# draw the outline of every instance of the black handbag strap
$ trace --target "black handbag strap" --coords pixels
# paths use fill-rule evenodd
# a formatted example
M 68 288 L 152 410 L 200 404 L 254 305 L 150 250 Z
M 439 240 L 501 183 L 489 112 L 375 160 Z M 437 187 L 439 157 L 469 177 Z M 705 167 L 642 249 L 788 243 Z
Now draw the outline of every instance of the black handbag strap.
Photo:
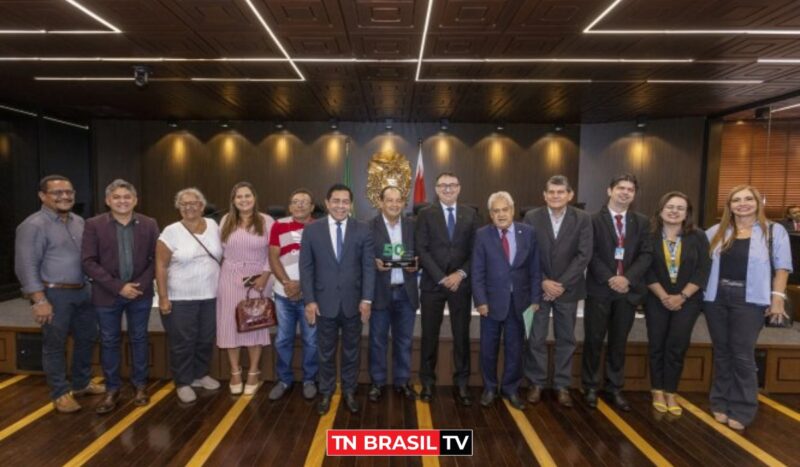
M 203 243 L 182 221 L 181 224 L 187 231 L 200 245 L 205 251 L 208 255 L 210 257 L 219 265 L 221 265 L 221 261 L 214 256 Z

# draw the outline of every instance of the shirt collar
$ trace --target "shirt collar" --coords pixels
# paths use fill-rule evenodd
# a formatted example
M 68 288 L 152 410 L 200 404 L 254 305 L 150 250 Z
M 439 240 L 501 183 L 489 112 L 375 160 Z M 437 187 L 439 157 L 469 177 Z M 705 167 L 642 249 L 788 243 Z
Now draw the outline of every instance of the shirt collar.
M 547 210 L 550 216 L 551 217 L 559 219 L 564 217 L 567 211 L 567 207 L 565 206 L 560 215 L 556 216 L 551 208 L 547 207 Z
M 514 228 L 514 224 L 513 223 L 508 227 L 507 228 L 507 234 L 513 233 Z M 495 226 L 496 232 L 497 230 L 498 235 L 502 236 L 503 229 Z
M 447 213 L 449 208 L 453 208 L 453 209 L 454 214 L 457 210 L 457 203 L 455 203 L 451 206 L 447 206 L 447 205 L 440 201 L 440 205 L 441 205 L 444 212 Z
M 60 217 L 58 213 L 46 206 L 42 204 L 40 211 L 44 213 L 50 221 L 60 221 Z M 72 221 L 73 215 L 70 211 L 67 215 L 67 221 Z
M 616 215 L 621 215 L 624 219 L 626 216 L 627 210 L 619 212 L 614 211 L 614 210 L 609 207 L 608 208 L 608 209 L 612 217 L 612 218 Z
M 396 225 L 392 225 L 385 215 L 381 214 L 382 220 L 383 218 L 384 223 L 387 227 L 388 228 L 395 228 L 401 225 L 402 221 L 402 214 L 398 219 Z
M 329 213 L 328 218 L 329 227 L 330 226 L 336 226 L 337 221 L 338 222 L 341 222 L 343 226 L 346 226 L 347 222 L 347 218 L 341 221 L 339 221 L 335 220 Z

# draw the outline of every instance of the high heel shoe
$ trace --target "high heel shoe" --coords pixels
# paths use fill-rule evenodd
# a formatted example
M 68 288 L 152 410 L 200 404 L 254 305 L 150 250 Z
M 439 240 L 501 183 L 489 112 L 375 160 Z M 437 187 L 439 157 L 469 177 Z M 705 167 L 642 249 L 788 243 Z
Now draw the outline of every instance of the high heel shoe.
M 237 384 L 229 383 L 229 388 L 232 395 L 238 395 L 242 394 L 245 385 L 243 381 Z M 231 382 L 234 376 L 241 375 L 242 371 L 241 367 L 236 371 L 231 371 L 231 377 L 232 375 Z
M 260 377 L 256 384 L 251 385 L 249 384 L 244 384 L 243 395 L 252 395 L 256 393 L 261 384 Z M 260 371 L 255 372 L 248 372 L 248 380 L 250 376 L 260 376 Z
M 681 406 L 678 404 L 676 399 L 677 395 L 673 393 L 667 393 L 668 398 L 667 403 L 667 409 L 669 413 L 673 415 L 678 416 L 682 415 L 683 410 Z M 672 399 L 672 403 L 670 403 L 669 399 Z
M 654 399 L 652 405 L 655 410 L 660 413 L 665 413 L 669 411 L 667 405 L 663 402 L 655 401 L 655 397 L 660 395 L 663 401 L 664 394 L 662 390 L 652 390 L 651 393 Z

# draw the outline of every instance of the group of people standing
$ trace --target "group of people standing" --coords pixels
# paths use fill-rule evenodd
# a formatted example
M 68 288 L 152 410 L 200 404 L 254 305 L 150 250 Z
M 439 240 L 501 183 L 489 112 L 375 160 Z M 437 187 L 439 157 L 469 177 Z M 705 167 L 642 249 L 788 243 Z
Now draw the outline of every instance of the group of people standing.
M 43 366 L 57 411 L 79 411 L 78 395 L 105 394 L 95 410 L 102 414 L 113 411 L 120 398 L 121 318 L 126 314 L 135 405 L 147 405 L 148 323 L 156 281 L 159 308 L 169 342 L 170 364 L 180 401 L 194 402 L 197 389 L 216 390 L 221 384 L 208 374 L 215 343 L 226 350 L 230 370 L 230 393 L 252 395 L 259 389 L 262 349 L 271 342 L 269 330 L 237 331 L 235 305 L 251 293 L 274 297 L 279 325 L 275 336 L 276 378 L 268 399 L 279 400 L 294 387 L 293 354 L 298 328 L 302 344 L 302 396 L 317 399 L 318 414 L 328 413 L 337 378 L 337 349 L 341 340 L 340 377 L 344 406 L 353 413 L 360 411 L 356 395 L 362 325 L 369 325 L 369 401 L 378 402 L 389 384 L 404 397 L 430 402 L 435 396 L 439 336 L 445 310 L 451 326 L 454 398 L 465 407 L 471 405 L 469 332 L 473 306 L 480 317 L 480 370 L 485 385 L 479 403 L 490 407 L 501 396 L 519 411 L 526 407 L 518 391 L 523 378 L 531 382 L 525 400 L 535 405 L 551 385 L 561 406 L 571 407 L 572 358 L 576 348 L 575 327 L 579 302 L 585 299 L 582 373 L 583 398 L 589 407 L 597 406 L 601 379 L 606 399 L 623 412 L 631 409 L 622 393 L 626 344 L 638 306 L 644 305 L 649 345 L 653 409 L 681 414 L 676 392 L 694 324 L 704 311 L 713 343 L 714 365 L 711 405 L 715 420 L 741 430 L 753 420 L 758 402 L 754 348 L 765 315 L 782 316 L 791 258 L 786 228 L 766 220 L 761 195 L 752 186 L 736 186 L 728 196 L 720 223 L 705 232 L 693 226 L 692 201 L 681 192 L 665 193 L 651 219 L 630 209 L 639 189 L 636 177 L 626 173 L 611 179 L 607 204 L 591 215 L 569 204 L 575 195 L 566 176 L 550 177 L 543 190 L 545 205 L 529 212 L 517 223 L 514 199 L 505 191 L 493 193 L 486 204 L 492 223 L 481 227 L 476 211 L 458 201 L 461 186 L 455 173 L 441 173 L 434 182 L 438 200 L 412 217 L 404 216 L 405 195 L 398 187 L 386 186 L 380 193 L 379 212 L 368 224 L 349 217 L 354 197 L 349 187 L 336 183 L 326 193 L 327 216 L 312 222 L 313 193 L 301 188 L 289 196 L 289 216 L 276 220 L 260 212 L 255 187 L 244 181 L 232 187 L 228 212 L 219 223 L 202 215 L 207 201 L 195 187 L 180 190 L 173 201 L 182 218 L 160 232 L 154 219 L 135 212 L 137 190 L 125 180 L 113 180 L 105 192 L 109 212 L 85 221 L 72 212 L 75 192 L 69 180 L 56 174 L 43 178 L 38 191 L 43 207 L 17 227 L 15 268 L 25 294 L 31 299 L 34 318 L 43 328 Z M 417 309 L 421 308 L 420 393 L 410 384 L 413 331 Z M 105 385 L 90 380 L 90 356 L 99 329 Z M 71 384 L 67 382 L 64 348 L 69 333 L 74 342 Z M 552 315 L 555 342 L 552 375 L 548 376 L 547 338 Z M 504 352 L 503 374 L 498 375 L 498 355 L 502 340 Z M 526 328 L 523 313 L 533 309 L 533 326 Z M 247 348 L 247 372 L 241 367 L 240 352 Z M 601 372 L 601 355 L 606 338 L 605 367 Z

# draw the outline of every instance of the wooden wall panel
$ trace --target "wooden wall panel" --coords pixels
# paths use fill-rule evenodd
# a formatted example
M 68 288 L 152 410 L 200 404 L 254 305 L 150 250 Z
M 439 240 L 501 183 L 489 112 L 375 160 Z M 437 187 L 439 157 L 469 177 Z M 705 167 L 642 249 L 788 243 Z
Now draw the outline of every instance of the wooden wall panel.
M 479 206 L 481 213 L 486 214 L 485 203 L 490 193 L 500 190 L 508 190 L 520 206 L 543 205 L 541 194 L 546 178 L 557 173 L 566 174 L 577 187 L 579 134 L 578 127 L 568 127 L 563 133 L 553 133 L 551 125 L 509 125 L 500 134 L 489 124 L 458 124 L 441 133 L 437 123 L 394 123 L 390 133 L 383 122 L 342 122 L 334 133 L 326 122 L 288 122 L 285 131 L 277 132 L 268 122 L 238 122 L 226 130 L 211 122 L 190 122 L 175 130 L 160 121 L 131 122 L 100 120 L 93 125 L 98 195 L 114 177 L 121 176 L 136 184 L 140 192 L 140 211 L 155 217 L 162 227 L 178 218 L 173 205 L 174 192 L 188 186 L 197 186 L 218 209 L 226 210 L 231 186 L 242 179 L 255 184 L 262 210 L 271 205 L 284 205 L 291 191 L 301 186 L 311 189 L 320 202 L 330 184 L 342 180 L 348 139 L 357 218 L 367 219 L 376 213 L 366 199 L 367 167 L 371 156 L 385 148 L 392 148 L 407 157 L 414 171 L 417 159 L 418 141 L 422 140 L 426 187 L 429 201 L 435 198 L 434 179 L 442 171 L 453 171 L 462 181 L 461 202 Z
M 705 124 L 705 119 L 701 118 L 651 120 L 643 131 L 636 128 L 635 122 L 623 122 L 581 125 L 579 175 L 579 201 L 586 202 L 586 209 L 593 213 L 606 203 L 608 183 L 613 176 L 623 172 L 630 172 L 637 176 L 640 186 L 633 209 L 650 216 L 656 208 L 659 198 L 668 191 L 677 190 L 687 193 L 696 208 L 701 202 L 701 180 Z
M 768 348 L 767 351 L 767 356 L 765 390 L 768 392 L 779 393 L 796 393 L 800 392 L 800 350 L 787 348 L 787 349 Z

